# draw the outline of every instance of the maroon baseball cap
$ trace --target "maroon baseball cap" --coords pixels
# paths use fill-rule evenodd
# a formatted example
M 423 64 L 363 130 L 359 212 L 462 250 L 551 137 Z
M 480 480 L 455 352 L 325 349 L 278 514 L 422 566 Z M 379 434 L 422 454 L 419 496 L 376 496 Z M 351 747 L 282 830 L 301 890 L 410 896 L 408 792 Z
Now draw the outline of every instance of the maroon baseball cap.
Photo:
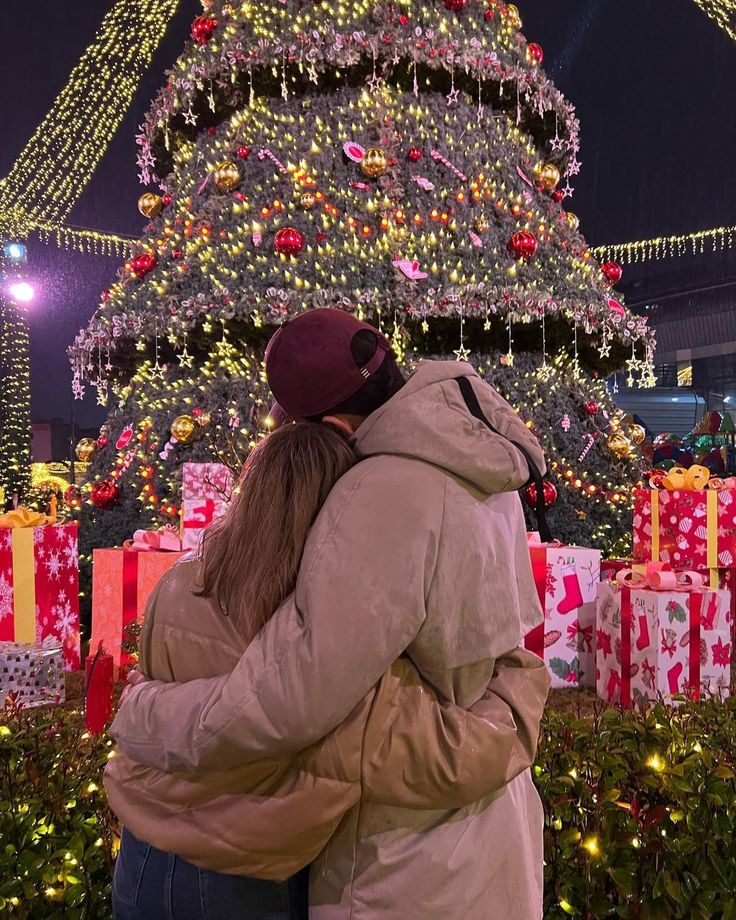
M 378 330 L 343 310 L 335 308 L 311 309 L 284 323 L 269 342 L 265 357 L 267 379 L 273 395 L 283 412 L 292 418 L 303 418 L 318 415 L 336 407 L 358 391 L 382 364 L 391 349 L 390 343 Z M 376 352 L 367 364 L 361 367 L 356 364 L 351 351 L 351 343 L 356 333 L 366 329 L 375 336 L 377 344 Z

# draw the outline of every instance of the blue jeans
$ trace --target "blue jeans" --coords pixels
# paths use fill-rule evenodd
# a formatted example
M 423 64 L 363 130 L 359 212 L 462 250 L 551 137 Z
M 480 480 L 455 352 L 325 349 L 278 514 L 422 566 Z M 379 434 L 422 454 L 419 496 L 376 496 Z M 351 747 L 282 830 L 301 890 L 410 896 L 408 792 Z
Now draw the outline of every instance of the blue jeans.
M 308 868 L 282 883 L 241 876 L 227 875 L 200 869 L 173 854 L 166 853 L 140 841 L 124 829 L 113 881 L 113 911 L 115 920 L 236 920 L 308 920 Z

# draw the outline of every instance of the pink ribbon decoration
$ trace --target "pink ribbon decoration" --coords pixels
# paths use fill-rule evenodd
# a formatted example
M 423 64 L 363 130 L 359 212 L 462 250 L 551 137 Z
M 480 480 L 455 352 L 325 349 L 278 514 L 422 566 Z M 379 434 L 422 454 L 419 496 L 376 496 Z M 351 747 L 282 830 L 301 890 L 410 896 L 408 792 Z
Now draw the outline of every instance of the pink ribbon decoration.
M 640 573 L 630 569 L 624 569 L 618 572 L 615 579 L 616 584 L 624 588 L 647 589 L 658 591 L 666 591 L 689 592 L 700 591 L 705 588 L 705 581 L 702 575 L 692 571 L 674 572 L 661 563 L 649 563 L 645 573 Z
M 136 530 L 133 539 L 126 541 L 124 545 L 125 549 L 139 552 L 158 551 L 181 551 L 182 547 L 181 539 L 172 528 L 165 528 L 156 531 Z

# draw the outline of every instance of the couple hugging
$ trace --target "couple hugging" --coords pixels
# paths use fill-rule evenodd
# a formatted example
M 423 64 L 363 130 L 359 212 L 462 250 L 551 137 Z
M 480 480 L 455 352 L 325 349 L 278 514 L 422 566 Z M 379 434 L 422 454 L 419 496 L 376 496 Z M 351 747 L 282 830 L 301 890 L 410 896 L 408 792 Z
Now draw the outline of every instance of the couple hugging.
M 140 645 L 141 676 L 127 691 L 111 731 L 119 746 L 104 776 L 109 802 L 125 827 L 112 887 L 115 920 L 541 920 L 543 809 L 530 775 L 549 684 L 545 664 L 519 647 L 523 633 L 541 621 L 518 490 L 544 461 L 538 444 L 513 409 L 465 363 L 427 361 L 406 381 L 380 332 L 340 310 L 317 309 L 286 322 L 268 344 L 266 368 L 278 426 L 249 456 L 227 515 L 208 529 L 198 555 L 184 558 L 161 579 L 149 602 Z

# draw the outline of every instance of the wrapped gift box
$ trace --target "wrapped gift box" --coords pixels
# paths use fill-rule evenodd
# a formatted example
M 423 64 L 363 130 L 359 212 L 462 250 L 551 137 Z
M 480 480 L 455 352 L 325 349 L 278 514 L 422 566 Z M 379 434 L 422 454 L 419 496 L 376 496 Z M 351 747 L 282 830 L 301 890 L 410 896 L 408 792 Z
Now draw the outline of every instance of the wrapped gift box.
M 0 641 L 0 707 L 10 695 L 24 707 L 62 703 L 65 699 L 65 653 L 58 641 L 52 637 L 47 637 L 43 642 L 21 643 L 5 641 Z
M 729 621 L 730 597 L 727 591 L 710 589 L 686 591 L 653 590 L 649 587 L 626 587 L 604 582 L 598 586 L 596 647 L 597 694 L 607 702 L 628 706 L 683 694 L 697 697 L 706 692 L 727 695 L 730 684 L 731 648 L 731 633 Z
M 717 490 L 637 490 L 635 498 L 634 521 L 634 556 L 637 562 L 658 561 L 669 563 L 675 568 L 697 570 L 736 567 L 736 491 L 732 489 Z
M 80 640 L 77 523 L 55 525 L 0 527 L 0 642 L 32 643 L 51 638 L 62 646 L 66 670 L 77 670 L 80 666 Z
M 551 673 L 553 687 L 595 687 L 595 655 L 594 644 L 596 596 L 600 575 L 601 553 L 597 550 L 587 548 L 529 543 L 535 581 L 544 613 L 544 624 L 528 634 L 525 639 L 525 646 L 545 660 Z
M 220 463 L 187 463 L 183 465 L 182 482 L 182 544 L 185 549 L 195 549 L 199 546 L 204 529 L 226 512 L 232 493 L 233 479 L 231 471 Z
M 145 551 L 123 548 L 109 548 L 93 550 L 92 609 L 92 624 L 91 649 L 97 649 L 101 643 L 106 652 L 112 655 L 116 672 L 133 664 L 131 657 L 121 649 L 127 628 L 132 622 L 142 621 L 148 599 L 160 578 L 187 552 L 155 550 Z

